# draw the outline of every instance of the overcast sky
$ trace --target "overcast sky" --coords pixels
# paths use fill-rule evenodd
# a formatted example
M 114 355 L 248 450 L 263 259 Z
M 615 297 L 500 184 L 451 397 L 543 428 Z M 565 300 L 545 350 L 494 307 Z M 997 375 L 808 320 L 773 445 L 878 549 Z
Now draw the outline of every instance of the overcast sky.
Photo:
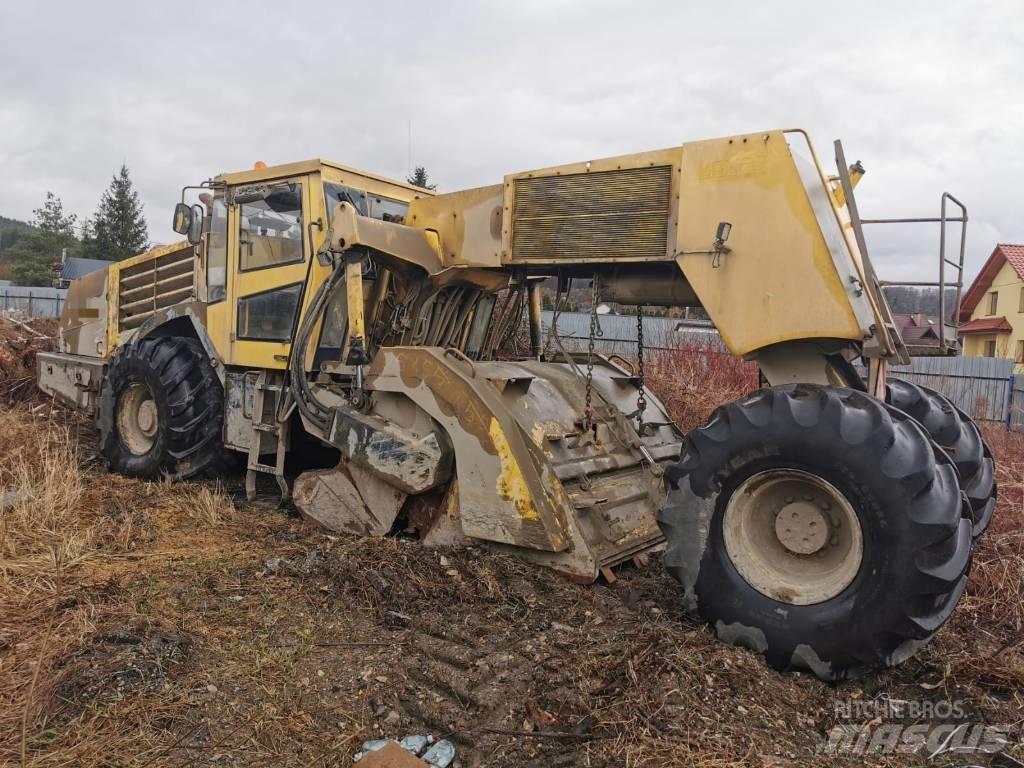
M 127 163 L 143 200 L 153 242 L 171 242 L 170 214 L 181 187 L 227 171 L 320 156 L 399 178 L 409 170 L 408 127 L 412 127 L 412 165 L 425 165 L 441 191 L 495 183 L 507 172 L 679 144 L 683 141 L 781 127 L 804 127 L 831 163 L 831 140 L 842 137 L 850 161 L 860 158 L 869 172 L 856 191 L 865 217 L 935 215 L 943 189 L 969 204 L 969 279 L 996 242 L 1024 241 L 1021 188 L 1024 171 L 1024 11 L 1020 2 L 672 2 L 544 0 L 445 2 L 104 3 L 94 2 L 4 2 L 0 17 L 0 214 L 28 220 L 49 189 L 61 197 L 68 209 L 88 216 L 120 163 Z M 938 229 L 917 229 L 868 231 L 871 252 L 882 277 L 933 279 Z

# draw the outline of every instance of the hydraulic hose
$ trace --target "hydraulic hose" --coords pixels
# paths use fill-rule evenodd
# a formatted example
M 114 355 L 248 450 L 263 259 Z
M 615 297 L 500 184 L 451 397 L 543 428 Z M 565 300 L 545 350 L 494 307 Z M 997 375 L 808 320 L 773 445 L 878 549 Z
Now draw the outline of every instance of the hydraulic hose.
M 309 384 L 304 367 L 309 342 L 314 327 L 324 314 L 329 303 L 340 286 L 344 284 L 345 264 L 343 259 L 317 290 L 301 323 L 293 343 L 289 366 L 290 377 L 289 388 L 297 407 L 302 415 L 319 427 L 322 432 L 330 428 L 329 420 L 325 418 L 332 409 L 317 398 Z

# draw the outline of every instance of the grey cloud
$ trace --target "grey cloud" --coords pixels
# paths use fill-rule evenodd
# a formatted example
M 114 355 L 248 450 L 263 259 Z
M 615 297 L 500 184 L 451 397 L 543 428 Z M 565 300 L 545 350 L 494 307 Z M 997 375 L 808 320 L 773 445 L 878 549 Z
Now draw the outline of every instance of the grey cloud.
M 913 2 L 812 3 L 530 2 L 512 3 L 210 3 L 194 7 L 148 3 L 8 3 L 0 7 L 0 28 L 7 31 L 0 58 L 0 214 L 27 218 L 50 188 L 73 210 L 88 215 L 120 162 L 131 166 L 156 241 L 172 239 L 167 223 L 180 187 L 224 171 L 321 155 L 396 177 L 407 172 L 407 125 L 412 122 L 413 163 L 425 165 L 444 190 L 495 183 L 507 172 L 676 144 L 682 141 L 781 126 L 806 127 L 824 159 L 831 163 L 831 139 L 842 136 L 850 159 L 862 159 L 869 171 L 857 194 L 865 216 L 932 215 L 945 188 L 971 205 L 969 256 L 972 273 L 998 240 L 1024 240 L 1015 187 L 1024 170 L 1017 137 L 1024 122 L 1024 21 L 1013 0 L 953 5 Z M 938 232 L 927 228 L 868 232 L 878 271 L 888 277 L 925 279 L 933 272 Z

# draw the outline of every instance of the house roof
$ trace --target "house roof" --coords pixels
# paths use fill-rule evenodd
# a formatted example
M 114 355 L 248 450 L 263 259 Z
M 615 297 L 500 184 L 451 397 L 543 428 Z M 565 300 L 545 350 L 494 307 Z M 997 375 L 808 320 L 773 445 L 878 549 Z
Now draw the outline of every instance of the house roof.
M 997 244 L 977 276 L 962 297 L 959 313 L 961 319 L 971 314 L 979 303 L 1004 263 L 1010 263 L 1020 279 L 1024 281 L 1024 244 Z
M 999 333 L 1012 331 L 1012 327 L 1004 316 L 998 317 L 989 317 L 972 320 L 959 326 L 958 330 L 960 334 L 995 332 Z
M 906 341 L 915 341 L 925 339 L 938 339 L 937 325 L 938 321 L 936 317 L 925 315 L 921 313 L 914 314 L 894 314 L 893 317 L 902 338 Z
M 96 271 L 108 268 L 112 262 L 104 260 L 75 257 L 68 257 L 65 262 L 61 265 L 60 278 L 64 280 L 70 280 L 79 278 Z

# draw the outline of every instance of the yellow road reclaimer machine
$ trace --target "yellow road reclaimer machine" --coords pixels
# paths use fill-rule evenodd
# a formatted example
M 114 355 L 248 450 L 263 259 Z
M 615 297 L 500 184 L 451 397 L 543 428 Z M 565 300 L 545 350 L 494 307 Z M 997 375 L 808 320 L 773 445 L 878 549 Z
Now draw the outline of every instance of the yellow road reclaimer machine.
M 260 473 L 273 477 L 302 513 L 331 529 L 370 536 L 411 529 L 428 546 L 473 542 L 509 552 L 587 583 L 625 561 L 664 546 L 665 566 L 681 582 L 681 599 L 710 622 L 721 639 L 757 650 L 777 669 L 800 668 L 830 680 L 898 663 L 927 642 L 948 617 L 964 588 L 973 541 L 989 521 L 995 497 L 992 457 L 973 422 L 939 394 L 886 376 L 886 365 L 909 358 L 867 254 L 852 188 L 863 170 L 847 164 L 836 142 L 837 173 L 827 175 L 802 131 L 776 130 L 508 175 L 497 185 L 440 195 L 319 159 L 228 174 L 184 190 L 173 224 L 188 241 L 148 252 L 72 283 L 61 322 L 60 352 L 38 356 L 42 390 L 95 414 L 101 453 L 114 471 L 136 476 L 181 478 L 221 473 L 232 451 L 245 455 L 250 494 Z M 763 388 L 720 408 L 705 426 L 683 436 L 644 384 L 642 346 L 639 364 L 543 344 L 540 285 L 590 283 L 596 304 L 703 307 L 730 351 L 757 363 Z M 522 324 L 529 328 L 529 354 L 514 360 L 495 354 Z M 331 465 L 286 477 L 284 459 L 326 453 Z M 935 354 L 955 353 L 955 330 L 941 321 Z M 946 217 L 947 194 L 939 222 L 966 225 L 967 213 Z

